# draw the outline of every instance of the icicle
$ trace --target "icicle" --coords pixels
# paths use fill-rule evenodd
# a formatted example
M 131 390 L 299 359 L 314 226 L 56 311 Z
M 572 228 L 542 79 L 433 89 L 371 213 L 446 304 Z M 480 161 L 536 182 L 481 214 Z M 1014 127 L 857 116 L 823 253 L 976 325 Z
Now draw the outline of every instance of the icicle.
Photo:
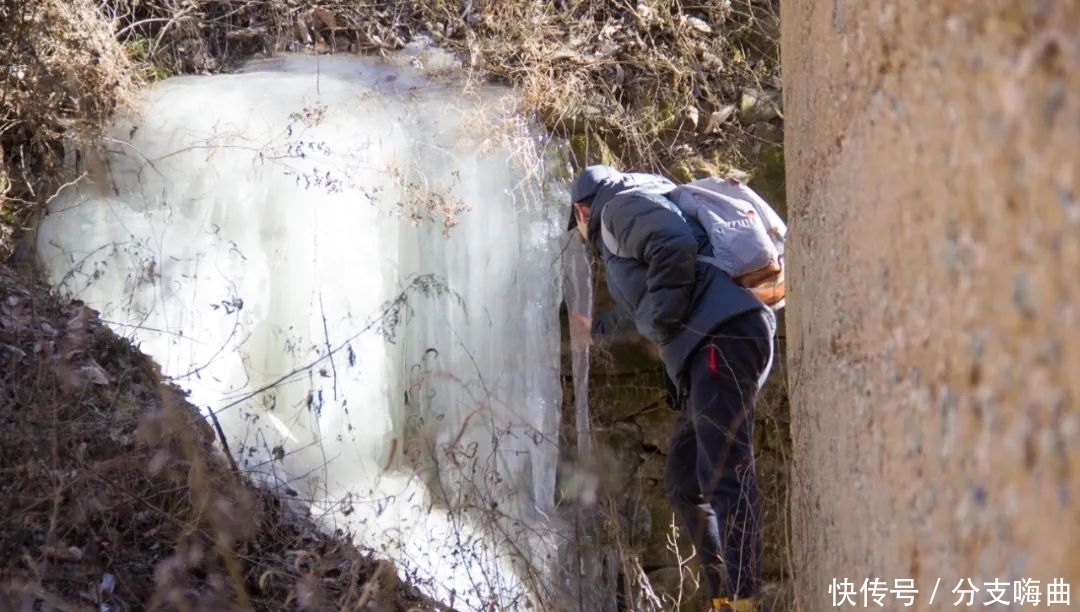
M 446 74 L 446 56 L 416 47 L 392 62 L 359 57 L 291 57 L 255 65 L 238 74 L 168 79 L 148 91 L 136 116 L 120 118 L 109 132 L 106 185 L 81 184 L 55 200 L 39 231 L 39 253 L 57 286 L 100 310 L 118 331 L 135 339 L 198 404 L 213 408 L 230 436 L 239 464 L 267 483 L 287 483 L 333 526 L 355 532 L 362 543 L 396 560 L 408 578 L 457 609 L 479 609 L 494 601 L 503 609 L 520 609 L 543 593 L 557 540 L 552 522 L 559 408 L 558 240 L 564 208 L 543 202 L 547 178 L 536 152 L 536 137 L 503 104 L 507 91 L 485 88 L 469 91 L 434 82 L 410 66 L 409 55 L 425 54 L 423 65 Z

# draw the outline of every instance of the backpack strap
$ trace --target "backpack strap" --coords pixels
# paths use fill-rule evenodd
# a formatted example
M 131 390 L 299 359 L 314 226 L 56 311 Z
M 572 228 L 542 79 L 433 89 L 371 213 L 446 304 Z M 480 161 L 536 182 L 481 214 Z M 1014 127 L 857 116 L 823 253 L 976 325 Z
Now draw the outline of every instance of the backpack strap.
M 630 254 L 621 249 L 620 244 L 608 227 L 606 212 L 615 204 L 620 204 L 630 197 L 635 196 L 647 199 L 676 213 L 685 221 L 685 217 L 677 205 L 668 198 L 662 195 L 625 191 L 618 194 L 606 203 L 602 212 L 600 225 L 602 241 L 608 250 L 617 257 L 630 258 Z
M 621 251 L 618 242 L 608 228 L 604 217 L 602 215 L 601 222 L 601 238 L 608 251 L 617 257 L 626 257 Z

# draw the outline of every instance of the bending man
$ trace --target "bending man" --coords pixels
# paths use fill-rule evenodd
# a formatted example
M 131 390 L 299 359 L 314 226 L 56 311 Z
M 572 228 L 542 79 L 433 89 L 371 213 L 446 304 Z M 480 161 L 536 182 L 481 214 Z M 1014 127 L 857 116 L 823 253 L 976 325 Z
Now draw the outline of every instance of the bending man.
M 727 612 L 753 609 L 762 582 L 760 561 L 762 548 L 761 514 L 751 441 L 756 400 L 773 362 L 774 313 L 721 270 L 697 259 L 712 252 L 705 232 L 695 220 L 684 217 L 672 201 L 664 197 L 678 186 L 657 175 L 623 173 L 603 165 L 587 167 L 577 178 L 571 190 L 572 206 L 568 230 L 576 228 L 594 252 L 601 256 L 609 289 L 620 310 L 633 320 L 636 331 L 657 345 L 668 377 L 677 391 L 679 412 L 669 450 L 664 489 L 690 535 L 702 564 L 711 610 Z M 594 339 L 611 334 L 618 325 L 616 319 L 601 315 L 592 320 L 571 312 L 571 324 L 588 327 Z M 602 217 L 608 231 L 601 230 Z

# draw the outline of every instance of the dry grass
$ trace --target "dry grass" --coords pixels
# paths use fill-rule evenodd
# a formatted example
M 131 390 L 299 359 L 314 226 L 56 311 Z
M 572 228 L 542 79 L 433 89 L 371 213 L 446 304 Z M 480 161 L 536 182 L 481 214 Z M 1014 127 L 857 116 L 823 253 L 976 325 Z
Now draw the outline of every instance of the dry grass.
M 41 0 L 33 2 L 2 0 L 0 6 L 0 98 L 0 258 L 6 258 L 14 250 L 13 235 L 27 226 L 33 213 L 66 178 L 63 171 L 64 142 L 82 139 L 95 133 L 117 105 L 130 98 L 138 82 L 132 63 L 113 37 L 109 24 L 100 19 L 91 0 Z
M 91 310 L 77 302 L 63 304 L 46 290 L 0 266 L 0 435 L 0 498 L 5 499 L 0 524 L 0 610 L 160 610 L 197 611 L 251 610 L 432 609 L 398 583 L 394 567 L 358 554 L 345 537 L 324 535 L 304 517 L 291 513 L 273 493 L 247 486 L 222 454 L 214 449 L 214 431 L 175 387 L 162 384 L 157 365 L 103 326 Z
M 439 0 L 422 3 L 424 16 L 438 42 L 459 50 L 475 70 L 512 84 L 522 93 L 524 108 L 537 114 L 548 128 L 567 136 L 587 138 L 575 149 L 577 165 L 605 159 L 619 165 L 678 173 L 678 161 L 722 149 L 729 155 L 738 149 L 731 145 L 748 137 L 737 121 L 713 123 L 713 114 L 730 105 L 737 105 L 744 89 L 776 74 L 778 59 L 775 46 L 760 50 L 748 48 L 748 42 L 777 21 L 777 2 L 705 2 L 694 5 L 668 0 L 630 4 L 575 0 L 561 2 L 478 2 L 472 11 L 461 17 L 459 1 Z M 449 38 L 437 36 L 443 28 L 454 33 Z

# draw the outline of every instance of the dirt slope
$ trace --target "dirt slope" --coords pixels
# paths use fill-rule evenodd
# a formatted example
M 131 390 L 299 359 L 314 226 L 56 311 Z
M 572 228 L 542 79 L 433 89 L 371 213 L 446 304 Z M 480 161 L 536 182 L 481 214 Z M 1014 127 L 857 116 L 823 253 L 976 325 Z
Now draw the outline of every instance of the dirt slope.
M 224 455 L 214 449 L 214 431 L 174 386 L 163 384 L 158 366 L 99 321 L 95 312 L 77 302 L 63 302 L 26 275 L 0 265 L 0 611 L 83 611 L 116 612 L 130 610 L 221 612 L 232 610 L 435 610 L 398 582 L 392 565 L 367 558 L 350 545 L 347 534 L 324 535 L 284 497 L 249 486 L 238 477 Z

